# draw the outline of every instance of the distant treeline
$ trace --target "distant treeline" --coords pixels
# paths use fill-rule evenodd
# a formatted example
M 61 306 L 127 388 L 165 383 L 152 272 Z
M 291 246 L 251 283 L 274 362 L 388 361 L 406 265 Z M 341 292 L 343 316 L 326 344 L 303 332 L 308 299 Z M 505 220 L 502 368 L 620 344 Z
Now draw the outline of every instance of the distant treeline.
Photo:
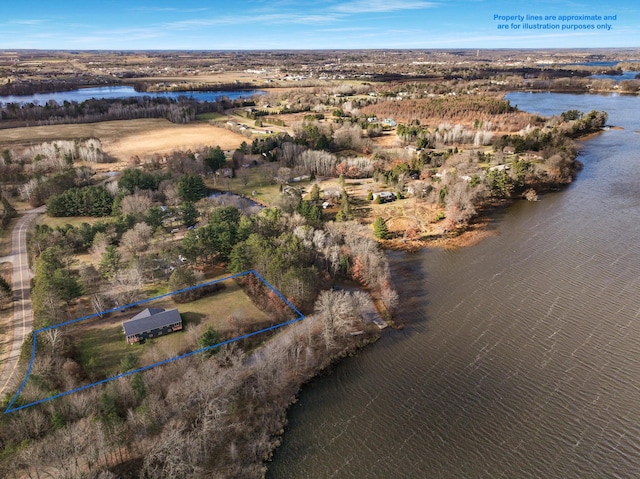
M 91 86 L 114 86 L 113 79 L 103 80 L 94 77 L 81 79 L 65 80 L 24 81 L 15 81 L 0 85 L 0 96 L 9 96 L 13 95 L 17 96 L 28 95 L 32 95 L 38 93 L 47 93 L 69 91 L 75 90 L 82 87 Z M 121 82 L 114 82 L 119 85 Z
M 506 75 L 512 75 L 521 76 L 525 78 L 542 78 L 549 79 L 562 78 L 570 76 L 575 77 L 587 77 L 594 73 L 588 70 L 579 69 L 569 70 L 561 68 L 551 68 L 545 66 L 543 67 L 520 67 L 506 68 L 502 67 L 488 68 L 469 67 L 461 68 L 453 67 L 447 70 L 428 72 L 421 72 L 417 74 L 405 74 L 397 72 L 391 72 L 379 73 L 371 75 L 371 80 L 377 82 L 398 82 L 402 83 L 425 82 L 432 82 L 436 80 L 473 80 L 493 78 Z M 617 70 L 610 70 L 616 73 L 604 72 L 602 73 L 618 75 L 622 73 Z
M 43 105 L 28 103 L 21 105 L 17 103 L 7 103 L 0 108 L 0 128 L 21 126 L 48 125 L 76 123 L 84 123 L 115 120 L 124 120 L 146 118 L 165 118 L 174 123 L 187 123 L 195 120 L 197 113 L 219 112 L 237 105 L 233 102 L 225 99 L 221 99 L 214 102 L 200 102 L 185 96 L 177 99 L 145 97 L 122 99 L 91 99 L 80 103 L 65 101 L 61 104 L 52 100 Z
M 160 85 L 156 82 L 152 83 L 139 81 L 132 84 L 136 92 L 154 92 L 161 91 L 165 92 L 198 91 L 239 91 L 254 90 L 256 86 L 250 83 L 235 82 L 229 83 L 218 83 L 214 84 L 208 83 L 197 83 L 187 82 L 175 84 Z
M 574 69 L 570 70 L 562 68 L 551 68 L 547 66 L 542 66 L 538 67 L 524 67 L 502 68 L 491 68 L 469 69 L 462 71 L 457 70 L 452 72 L 443 78 L 450 80 L 458 78 L 462 78 L 466 80 L 472 80 L 492 78 L 503 75 L 513 75 L 520 76 L 524 78 L 536 78 L 551 79 L 571 77 L 588 77 L 594 73 L 592 71 L 581 69 Z

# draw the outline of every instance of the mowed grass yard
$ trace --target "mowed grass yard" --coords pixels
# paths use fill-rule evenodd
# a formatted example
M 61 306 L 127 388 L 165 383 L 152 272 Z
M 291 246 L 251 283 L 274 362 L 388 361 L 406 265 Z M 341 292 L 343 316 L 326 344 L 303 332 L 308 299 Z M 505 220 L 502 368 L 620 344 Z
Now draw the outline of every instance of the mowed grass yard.
M 255 331 L 275 322 L 266 312 L 259 310 L 234 280 L 224 280 L 224 288 L 204 298 L 186 304 L 177 304 L 169 297 L 158 299 L 123 312 L 115 313 L 104 319 L 92 319 L 68 326 L 65 330 L 78 350 L 80 364 L 93 381 L 113 376 L 122 372 L 121 361 L 129 352 L 138 359 L 138 366 L 148 365 L 198 349 L 197 342 L 207 327 L 212 326 L 220 335 L 221 339 L 229 339 L 239 334 Z M 181 314 L 186 328 L 182 331 L 148 340 L 143 344 L 130 345 L 126 342 L 121 323 L 148 307 L 159 307 L 167 309 L 177 308 Z

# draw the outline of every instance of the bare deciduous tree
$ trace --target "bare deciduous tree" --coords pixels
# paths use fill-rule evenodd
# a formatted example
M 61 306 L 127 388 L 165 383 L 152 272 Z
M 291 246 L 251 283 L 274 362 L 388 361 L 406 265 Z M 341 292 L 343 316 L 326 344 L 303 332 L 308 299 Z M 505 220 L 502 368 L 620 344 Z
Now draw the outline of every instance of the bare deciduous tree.
M 146 192 L 147 193 L 138 193 L 130 195 L 124 197 L 121 203 L 121 210 L 123 214 L 131 214 L 135 216 L 141 215 L 148 209 L 153 205 L 152 201 L 150 197 L 150 193 Z
M 122 235 L 121 242 L 121 246 L 125 248 L 131 255 L 144 251 L 148 248 L 153 235 L 153 228 L 146 223 L 140 222 L 141 223 L 136 223 L 132 229 L 128 230 Z

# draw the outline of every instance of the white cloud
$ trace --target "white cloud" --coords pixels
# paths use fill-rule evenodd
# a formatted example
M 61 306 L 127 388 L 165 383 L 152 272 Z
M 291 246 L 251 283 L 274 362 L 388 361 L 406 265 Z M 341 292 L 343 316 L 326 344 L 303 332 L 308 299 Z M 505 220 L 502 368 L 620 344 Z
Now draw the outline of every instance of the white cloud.
M 372 26 L 370 27 L 346 27 L 324 28 L 318 29 L 315 31 L 322 32 L 342 33 L 345 32 L 363 32 L 376 30 L 377 31 L 380 29 Z
M 142 12 L 161 12 L 184 13 L 195 13 L 209 11 L 209 8 L 198 8 L 184 9 L 173 7 L 162 7 L 144 6 L 133 8 L 132 7 L 131 11 Z
M 9 24 L 22 25 L 38 25 L 42 24 L 46 22 L 46 20 L 42 19 L 27 19 L 23 20 L 13 20 L 9 22 Z
M 273 13 L 275 14 L 265 14 L 258 17 L 254 15 L 241 15 L 225 16 L 185 20 L 167 23 L 164 27 L 178 30 L 220 25 L 240 25 L 244 24 L 255 25 L 294 24 L 311 24 L 330 23 L 340 20 L 340 15 L 322 14 Z
M 341 13 L 360 14 L 373 13 L 388 12 L 404 10 L 413 10 L 437 7 L 439 3 L 416 0 L 354 0 L 334 7 L 334 10 Z

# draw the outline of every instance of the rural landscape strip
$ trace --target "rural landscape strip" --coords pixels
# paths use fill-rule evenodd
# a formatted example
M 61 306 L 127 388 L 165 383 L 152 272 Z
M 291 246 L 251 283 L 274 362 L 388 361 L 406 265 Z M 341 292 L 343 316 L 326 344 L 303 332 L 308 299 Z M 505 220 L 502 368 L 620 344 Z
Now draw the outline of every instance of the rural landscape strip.
M 103 384 L 110 382 L 117 379 L 135 374 L 191 356 L 267 332 L 272 331 L 302 320 L 306 317 L 276 289 L 259 274 L 254 269 L 243 272 L 210 281 L 194 286 L 178 290 L 150 298 L 145 299 L 123 306 L 113 308 L 72 320 L 33 331 L 31 358 L 26 375 L 18 390 L 4 412 L 6 414 L 27 408 Z M 12 409 L 12 407 L 20 395 L 28 380 L 35 360 L 38 333 L 66 326 L 110 313 L 127 309 L 159 299 L 190 291 L 221 282 L 245 276 L 252 274 L 268 287 L 296 313 L 297 317 L 287 321 L 205 347 L 116 375 L 105 379 L 47 397 Z

